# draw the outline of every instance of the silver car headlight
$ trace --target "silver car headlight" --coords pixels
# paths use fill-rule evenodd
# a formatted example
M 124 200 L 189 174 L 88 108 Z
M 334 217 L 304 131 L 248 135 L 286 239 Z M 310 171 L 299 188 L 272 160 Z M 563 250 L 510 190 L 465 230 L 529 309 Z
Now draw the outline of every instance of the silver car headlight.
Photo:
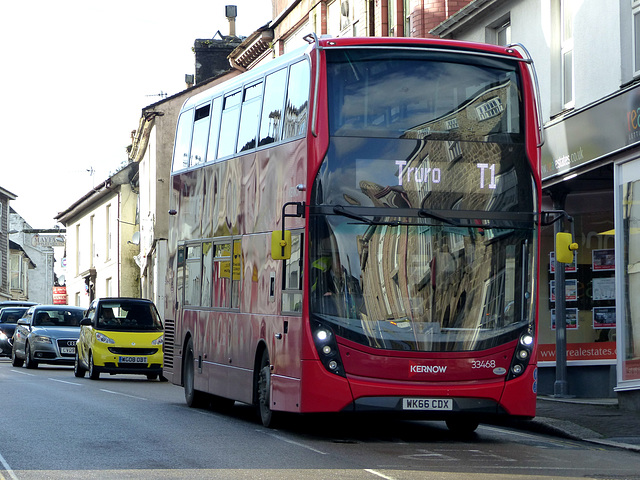
M 49 337 L 41 335 L 35 335 L 33 338 L 34 343 L 35 342 L 52 344 L 52 339 Z

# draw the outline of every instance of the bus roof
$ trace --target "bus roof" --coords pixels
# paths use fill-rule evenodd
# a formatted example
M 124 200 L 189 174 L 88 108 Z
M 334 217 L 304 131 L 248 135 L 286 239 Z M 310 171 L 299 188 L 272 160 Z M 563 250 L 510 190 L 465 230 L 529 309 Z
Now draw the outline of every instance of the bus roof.
M 452 49 L 464 51 L 484 52 L 492 54 L 504 55 L 520 59 L 522 57 L 518 51 L 512 47 L 464 41 L 429 38 L 393 37 L 340 37 L 334 38 L 322 37 L 317 41 L 322 48 L 341 47 L 370 46 L 390 46 L 399 47 L 403 46 L 416 47 L 432 47 L 442 49 Z
M 479 53 L 484 53 L 507 56 L 519 60 L 523 58 L 518 50 L 510 47 L 455 40 L 434 39 L 399 37 L 331 37 L 324 36 L 318 39 L 317 45 L 321 48 L 332 48 L 365 46 L 414 47 L 430 47 L 444 50 L 449 49 Z M 280 68 L 288 63 L 292 63 L 309 55 L 312 50 L 316 48 L 315 44 L 311 43 L 276 58 L 260 66 L 245 72 L 229 80 L 215 85 L 187 99 L 183 105 L 182 110 L 194 107 L 215 96 L 237 89 L 244 84 L 249 83 L 254 79 L 259 79 L 267 73 Z

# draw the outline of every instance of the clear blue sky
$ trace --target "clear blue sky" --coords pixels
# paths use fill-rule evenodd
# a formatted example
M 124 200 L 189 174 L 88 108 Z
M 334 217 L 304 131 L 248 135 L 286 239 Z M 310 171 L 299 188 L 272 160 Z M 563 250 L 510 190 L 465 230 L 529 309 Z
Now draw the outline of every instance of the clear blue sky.
M 174 94 L 185 88 L 184 74 L 194 73 L 194 56 L 191 49 L 196 38 L 211 38 L 218 30 L 228 35 L 229 24 L 225 16 L 225 5 L 238 5 L 236 35 L 247 36 L 271 20 L 271 0 L 265 0 L 134 0 L 102 2 L 86 0 L 33 0 L 7 2 L 0 17 L 0 86 L 3 98 L 1 121 L 0 186 L 19 196 L 11 205 L 34 228 L 50 228 L 54 226 L 54 217 L 108 177 L 127 157 L 126 148 L 131 142 L 131 131 L 137 128 L 142 107 L 159 101 L 159 92 Z

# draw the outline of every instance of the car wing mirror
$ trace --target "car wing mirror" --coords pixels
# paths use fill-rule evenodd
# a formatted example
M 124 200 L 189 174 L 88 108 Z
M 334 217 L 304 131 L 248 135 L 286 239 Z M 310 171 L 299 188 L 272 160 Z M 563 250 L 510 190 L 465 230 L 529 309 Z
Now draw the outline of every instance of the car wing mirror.
M 83 318 L 80 323 L 80 326 L 90 326 L 92 323 L 91 319 L 89 318 Z

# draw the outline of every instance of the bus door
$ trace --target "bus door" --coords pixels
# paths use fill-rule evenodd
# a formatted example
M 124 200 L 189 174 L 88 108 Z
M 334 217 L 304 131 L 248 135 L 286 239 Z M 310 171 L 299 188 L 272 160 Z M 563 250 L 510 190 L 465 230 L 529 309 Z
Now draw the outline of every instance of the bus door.
M 275 335 L 274 350 L 271 354 L 271 363 L 274 367 L 273 400 L 280 403 L 281 408 L 295 411 L 298 403 L 301 373 L 301 358 L 303 331 L 302 309 L 303 299 L 303 244 L 303 230 L 296 230 L 291 232 L 291 255 L 282 260 L 282 281 L 279 289 L 276 285 L 272 292 L 275 300 L 279 294 L 281 298 L 281 331 L 276 331 Z

